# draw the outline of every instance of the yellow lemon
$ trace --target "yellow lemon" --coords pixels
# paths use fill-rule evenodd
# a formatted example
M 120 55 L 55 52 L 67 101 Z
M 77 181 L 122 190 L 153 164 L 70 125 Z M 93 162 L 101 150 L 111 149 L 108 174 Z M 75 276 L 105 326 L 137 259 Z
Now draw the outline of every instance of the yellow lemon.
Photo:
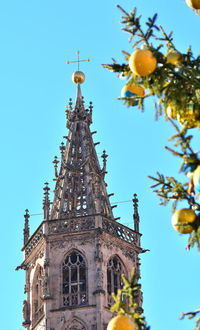
M 150 74 L 155 70 L 157 65 L 157 61 L 155 57 L 151 51 L 150 50 L 142 49 L 137 49 L 136 51 L 132 53 L 129 59 L 129 66 L 132 72 L 137 75 L 140 76 L 145 76 Z
M 200 9 L 200 0 L 186 0 L 186 3 L 190 8 L 195 9 Z
M 127 316 L 123 315 L 117 315 L 116 317 L 112 318 L 107 327 L 107 330 L 139 330 L 139 329 L 138 325 Z
M 171 52 L 170 50 L 166 56 L 166 60 L 168 64 L 169 63 L 172 64 L 176 66 L 180 64 L 181 64 L 182 61 L 181 54 L 173 50 Z
M 194 223 L 197 217 L 195 213 L 192 209 L 187 209 L 183 208 L 185 209 L 180 209 L 175 211 L 173 215 L 171 220 L 173 228 L 180 233 L 190 233 L 194 230 L 192 226 L 189 224 L 187 223 Z

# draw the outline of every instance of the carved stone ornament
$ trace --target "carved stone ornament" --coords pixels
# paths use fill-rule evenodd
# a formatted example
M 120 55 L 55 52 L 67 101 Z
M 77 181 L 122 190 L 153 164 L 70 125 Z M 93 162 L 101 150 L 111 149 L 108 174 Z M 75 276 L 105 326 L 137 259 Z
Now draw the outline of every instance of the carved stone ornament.
M 83 235 L 85 236 L 77 237 L 78 236 L 69 239 L 68 237 L 61 240 L 52 241 L 50 245 L 50 249 L 52 250 L 59 249 L 65 249 L 76 248 L 75 243 L 78 242 L 78 245 L 94 244 L 94 242 L 91 236 L 87 236 Z
M 97 287 L 98 289 L 103 288 L 103 282 L 104 276 L 103 272 L 99 267 L 97 270 Z
M 46 299 L 50 299 L 49 284 L 49 277 L 47 272 L 46 272 L 43 279 L 43 297 L 41 297 L 45 300 Z
M 24 299 L 23 304 L 23 319 L 24 317 L 23 325 L 31 324 L 30 323 L 30 310 L 29 305 L 26 299 L 25 301 Z
M 119 243 L 117 245 L 116 240 L 110 240 L 108 241 L 104 239 L 102 239 L 103 243 L 103 246 L 107 248 L 108 249 L 113 250 L 111 249 L 115 250 L 115 253 L 119 251 L 121 251 L 124 256 L 130 260 L 131 260 L 135 263 L 136 263 L 136 259 L 137 253 L 134 248 L 130 248 Z
M 38 259 L 43 258 L 44 254 L 44 247 L 39 251 L 38 252 L 34 257 L 32 261 L 27 265 L 27 268 L 30 269 L 34 268 Z
M 96 244 L 95 255 L 95 260 L 99 261 L 99 262 L 103 261 L 103 254 L 100 249 L 101 248 L 101 244 L 99 242 Z
M 77 320 L 73 320 L 68 326 L 65 330 L 87 330 L 86 326 L 85 326 L 80 322 Z
M 57 241 L 52 241 L 50 244 L 50 248 L 51 250 L 54 249 L 52 250 L 57 249 L 64 249 L 69 241 L 67 242 L 66 242 L 63 240 L 55 240 Z
M 52 222 L 49 222 L 48 227 L 49 227 L 48 230 L 49 234 L 71 233 L 75 232 L 79 232 L 87 230 L 94 229 L 95 227 L 95 221 L 94 217 L 89 216 L 87 217 L 81 217 L 69 219 L 62 219 L 56 220 Z
M 44 261 L 44 268 L 49 267 L 50 261 L 47 257 Z
M 28 257 L 38 244 L 43 237 L 43 228 L 39 227 L 28 244 L 25 249 L 25 256 Z

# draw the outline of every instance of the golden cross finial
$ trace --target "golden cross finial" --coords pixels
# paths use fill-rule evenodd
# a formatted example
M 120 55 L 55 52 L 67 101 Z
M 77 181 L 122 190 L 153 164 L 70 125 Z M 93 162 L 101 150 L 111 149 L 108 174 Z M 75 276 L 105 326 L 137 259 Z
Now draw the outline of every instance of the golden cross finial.
M 90 60 L 91 59 L 80 60 L 79 54 L 80 56 L 80 51 L 77 51 L 76 53 L 78 56 L 78 60 L 76 61 L 68 61 L 65 63 L 69 64 L 74 63 L 78 63 L 78 72 L 79 70 L 79 63 L 85 61 L 89 62 Z

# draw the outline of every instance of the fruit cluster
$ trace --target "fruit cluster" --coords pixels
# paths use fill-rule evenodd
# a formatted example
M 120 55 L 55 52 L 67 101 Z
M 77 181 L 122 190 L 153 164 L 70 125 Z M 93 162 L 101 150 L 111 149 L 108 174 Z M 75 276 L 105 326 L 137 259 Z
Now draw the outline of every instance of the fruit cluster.
M 132 99 L 131 105 L 134 106 L 138 105 L 139 101 L 139 98 L 145 98 L 145 91 L 144 86 L 138 84 L 134 82 L 132 78 L 135 77 L 136 79 L 139 77 L 144 78 L 150 75 L 154 72 L 158 65 L 156 57 L 151 50 L 147 49 L 137 49 L 129 56 L 129 69 L 131 72 L 131 77 L 128 83 L 122 88 L 121 93 L 121 98 L 128 98 Z M 178 102 L 166 102 L 164 107 L 165 111 L 166 117 L 174 120 L 178 120 L 179 123 L 184 126 L 185 125 L 189 128 L 200 127 L 200 108 L 198 105 L 194 105 L 192 100 L 183 107 L 179 107 Z M 168 64 L 176 67 L 177 74 L 179 74 L 179 67 L 182 63 L 183 59 L 182 55 L 178 52 L 174 50 L 169 50 L 167 54 L 164 57 L 164 61 Z M 169 89 L 170 82 L 166 82 L 164 88 Z M 123 72 L 123 77 L 127 76 L 129 72 Z
M 153 54 L 150 50 L 144 49 L 138 49 L 134 52 L 133 52 L 129 59 L 129 67 L 133 75 L 144 77 L 150 74 L 156 69 L 157 63 L 156 57 Z M 140 85 L 133 83 L 129 83 L 125 85 L 121 91 L 121 96 L 122 98 L 139 96 L 139 97 L 143 97 L 145 96 L 145 92 L 144 88 Z M 132 106 L 138 105 L 138 100 L 136 99 L 132 101 Z
M 166 146 L 165 148 L 174 155 L 182 158 L 182 164 L 179 171 L 188 172 L 189 166 L 193 167 L 188 186 L 185 190 L 186 184 L 179 182 L 173 177 L 167 177 L 157 172 L 158 177 L 148 176 L 156 182 L 151 188 L 158 187 L 154 191 L 159 197 L 162 205 L 167 205 L 167 203 L 172 201 L 172 210 L 176 210 L 178 202 L 186 201 L 189 205 L 188 214 L 183 216 L 184 212 L 175 212 L 173 219 L 174 228 L 180 232 L 191 230 L 192 234 L 189 238 L 189 245 L 193 247 L 196 242 L 200 251 L 200 226 L 199 217 L 195 212 L 200 211 L 200 204 L 196 202 L 197 193 L 200 189 L 200 170 L 197 169 L 200 164 L 200 159 L 198 152 L 194 152 L 191 146 L 191 140 L 194 135 L 187 135 L 188 129 L 196 128 L 200 128 L 200 55 L 194 56 L 190 46 L 185 53 L 180 53 L 176 48 L 173 42 L 172 31 L 168 35 L 161 25 L 156 25 L 157 13 L 146 21 L 145 30 L 141 21 L 141 15 L 137 16 L 137 9 L 135 8 L 128 14 L 121 6 L 117 5 L 123 14 L 122 18 L 123 30 L 130 34 L 130 42 L 134 41 L 132 47 L 134 50 L 132 54 L 122 51 L 125 56 L 125 63 L 119 64 L 113 59 L 113 64 L 103 64 L 103 66 L 112 72 L 117 73 L 119 78 L 128 80 L 126 84 L 121 91 L 121 97 L 127 106 L 137 106 L 144 111 L 144 101 L 149 97 L 153 96 L 156 117 L 163 115 L 174 128 L 177 133 L 170 137 L 170 141 L 174 141 L 175 150 Z M 186 0 L 187 4 L 193 9 L 200 11 L 200 0 Z M 185 219 L 193 214 L 192 221 Z M 161 51 L 163 45 L 167 50 L 165 53 Z M 176 122 L 180 123 L 180 128 Z

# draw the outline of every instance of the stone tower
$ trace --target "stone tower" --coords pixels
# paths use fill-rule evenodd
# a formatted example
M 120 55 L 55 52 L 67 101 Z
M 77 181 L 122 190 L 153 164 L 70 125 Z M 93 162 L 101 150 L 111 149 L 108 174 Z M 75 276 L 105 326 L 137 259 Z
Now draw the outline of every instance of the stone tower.
M 118 223 L 112 212 L 113 207 L 110 203 L 104 179 L 106 172 L 106 162 L 107 154 L 103 152 L 103 165 L 101 169 L 92 136 L 94 132 L 89 131 L 92 120 L 92 103 L 90 102 L 89 109 L 85 108 L 80 85 L 84 80 L 84 74 L 78 71 L 74 75 L 74 81 L 77 85 L 77 96 L 73 106 L 71 98 L 67 110 L 67 120 L 68 136 L 66 136 L 66 144 L 61 144 L 61 158 L 59 170 L 57 156 L 54 160 L 55 176 L 55 186 L 53 203 L 50 202 L 48 183 L 45 183 L 43 204 L 44 218 L 35 232 L 30 237 L 29 230 L 29 213 L 26 209 L 24 231 L 24 261 L 16 269 L 24 269 L 26 274 L 25 292 L 26 296 L 23 307 L 24 327 L 28 330 L 34 329 L 61 330 L 104 330 L 113 315 L 109 310 L 112 300 L 111 293 L 116 291 L 121 285 L 121 273 L 130 274 L 132 267 L 136 268 L 139 275 L 139 253 L 143 252 L 140 245 L 138 202 L 135 194 L 133 199 L 134 209 L 134 230 Z

